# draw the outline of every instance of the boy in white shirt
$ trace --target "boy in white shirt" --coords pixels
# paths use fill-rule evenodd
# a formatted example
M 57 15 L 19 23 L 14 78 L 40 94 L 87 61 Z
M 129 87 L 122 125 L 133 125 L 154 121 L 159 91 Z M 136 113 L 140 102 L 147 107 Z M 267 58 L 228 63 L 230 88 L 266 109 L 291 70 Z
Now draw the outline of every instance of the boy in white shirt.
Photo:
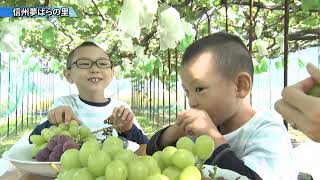
M 143 132 L 129 107 L 126 103 L 115 99 L 107 98 L 104 95 L 104 91 L 111 81 L 114 75 L 114 70 L 112 62 L 107 53 L 93 42 L 85 42 L 70 52 L 67 61 L 67 67 L 64 71 L 64 75 L 68 82 L 76 85 L 79 93 L 79 95 L 72 95 L 60 97 L 54 101 L 53 107 L 48 114 L 48 120 L 36 127 L 30 136 L 34 134 L 40 134 L 43 128 L 47 128 L 54 124 L 67 123 L 74 119 L 86 126 L 92 131 L 99 129 L 105 126 L 104 121 L 110 117 L 116 121 L 118 135 L 136 143 L 140 144 L 139 154 L 144 154 L 148 138 Z

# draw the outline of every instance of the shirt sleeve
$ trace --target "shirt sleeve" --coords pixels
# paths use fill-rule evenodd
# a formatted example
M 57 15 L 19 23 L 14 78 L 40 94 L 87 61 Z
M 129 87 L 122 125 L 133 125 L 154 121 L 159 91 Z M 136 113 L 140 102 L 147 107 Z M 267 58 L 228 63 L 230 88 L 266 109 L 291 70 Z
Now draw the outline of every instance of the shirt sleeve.
M 147 144 L 148 142 L 149 141 L 147 136 L 143 133 L 141 129 L 137 128 L 137 127 L 134 123 L 132 127 L 130 130 L 127 134 L 118 132 L 119 136 L 121 136 L 127 139 L 128 140 L 135 142 L 139 144 Z
M 204 163 L 206 164 L 216 166 L 220 168 L 231 170 L 252 180 L 262 180 L 262 179 L 258 174 L 248 167 L 245 164 L 242 160 L 237 157 L 235 153 L 231 148 L 229 144 L 224 144 L 220 146 L 219 146 L 213 153 L 211 157 Z
M 160 138 L 163 133 L 169 126 L 168 126 L 164 128 L 155 133 L 150 139 L 147 145 L 146 151 L 147 155 L 151 155 L 157 151 L 160 151 L 164 149 L 164 147 L 160 147 L 158 143 L 158 142 Z M 176 142 L 174 142 L 174 143 L 169 146 L 175 146 L 176 144 Z

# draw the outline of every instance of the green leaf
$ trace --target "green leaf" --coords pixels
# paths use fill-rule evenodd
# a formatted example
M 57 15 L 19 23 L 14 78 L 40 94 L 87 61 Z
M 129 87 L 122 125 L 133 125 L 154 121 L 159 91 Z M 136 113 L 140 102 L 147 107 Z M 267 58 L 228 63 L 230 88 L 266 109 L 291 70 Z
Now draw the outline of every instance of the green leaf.
M 187 36 L 182 40 L 181 40 L 178 46 L 178 50 L 181 52 L 184 52 L 189 45 L 193 42 L 193 37 L 191 36 Z
M 305 64 L 303 60 L 299 58 L 298 61 L 299 68 L 304 68 L 305 66 Z
M 261 72 L 267 72 L 269 67 L 268 63 L 268 59 L 264 57 L 261 62 L 260 64 L 260 68 Z
M 54 27 L 51 27 L 47 28 L 47 29 L 43 31 L 42 36 L 42 42 L 43 46 L 48 47 L 46 48 L 52 49 L 56 47 L 57 32 L 56 31 Z

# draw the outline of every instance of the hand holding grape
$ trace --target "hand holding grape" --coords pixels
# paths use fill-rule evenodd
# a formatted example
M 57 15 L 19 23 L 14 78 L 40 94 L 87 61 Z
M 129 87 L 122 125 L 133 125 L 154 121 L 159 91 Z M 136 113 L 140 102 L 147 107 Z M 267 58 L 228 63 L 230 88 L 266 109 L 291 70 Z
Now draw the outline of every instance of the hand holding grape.
M 108 121 L 115 124 L 115 125 L 118 131 L 125 132 L 125 133 L 131 130 L 133 123 L 134 114 L 129 109 L 124 107 L 125 106 L 121 106 L 113 109 L 112 116 L 108 118 Z
M 176 121 L 176 125 L 183 131 L 188 134 L 191 134 L 197 136 L 205 135 L 209 135 L 216 143 L 216 147 L 224 143 L 224 139 L 223 137 L 213 122 L 209 115 L 205 110 L 194 109 L 191 109 L 184 111 L 179 114 Z
M 55 124 L 56 125 L 61 123 L 65 123 L 67 124 L 72 120 L 76 120 L 80 125 L 79 121 L 80 122 L 78 118 L 76 116 L 72 110 L 69 106 L 59 106 L 49 111 L 48 115 L 48 119 L 51 124 Z
M 307 135 L 308 137 L 317 142 L 320 142 L 320 132 L 319 134 L 320 123 L 319 119 L 320 119 L 319 109 L 320 105 L 320 94 L 319 90 L 320 78 L 320 70 L 313 65 L 308 63 L 307 69 L 311 77 L 305 79 L 291 86 L 286 87 L 282 92 L 282 99 L 278 100 L 275 105 L 276 111 L 280 113 L 284 118 L 286 120 L 291 124 L 293 128 L 301 131 Z

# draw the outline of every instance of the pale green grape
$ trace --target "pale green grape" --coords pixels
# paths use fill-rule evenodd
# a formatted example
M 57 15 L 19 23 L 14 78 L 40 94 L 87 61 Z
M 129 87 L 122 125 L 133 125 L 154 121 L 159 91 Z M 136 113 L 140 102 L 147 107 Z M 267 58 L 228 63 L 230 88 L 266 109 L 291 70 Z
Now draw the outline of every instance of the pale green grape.
M 105 176 L 99 176 L 98 178 L 97 176 L 95 180 L 105 180 L 106 179 Z
M 47 128 L 44 128 L 41 132 L 41 134 L 45 140 L 45 141 L 49 141 L 51 137 L 55 135 L 56 134 Z
M 100 150 L 100 144 L 94 141 L 88 141 L 84 143 L 81 148 L 79 152 L 79 159 L 83 167 L 84 166 L 88 166 L 88 158 L 91 153 L 95 153 L 96 151 Z
M 99 150 L 95 152 L 90 154 L 88 160 L 88 170 L 93 174 L 96 176 L 103 176 L 105 172 L 106 167 L 111 161 L 111 159 L 109 155 L 103 151 L 101 150 Z
M 167 176 L 160 174 L 154 174 L 156 175 L 148 176 L 146 180 L 170 180 Z
M 70 169 L 63 172 L 61 176 L 61 180 L 73 180 L 74 174 L 79 170 L 75 168 L 74 169 Z M 59 178 L 58 180 L 60 180 Z M 60 173 L 59 174 L 60 176 Z
M 42 137 L 44 136 L 38 135 L 31 135 L 30 137 L 30 141 L 34 144 L 38 145 L 42 145 L 45 141 L 46 140 Z
M 62 154 L 60 161 L 64 169 L 66 170 L 74 168 L 79 168 L 81 167 L 81 163 L 79 159 L 79 150 L 75 149 L 70 149 L 66 151 Z
M 177 168 L 173 166 L 170 166 L 165 169 L 164 170 L 162 173 L 163 174 L 169 178 L 171 180 L 178 180 L 181 173 L 180 169 Z
M 108 164 L 105 171 L 105 180 L 126 180 L 128 176 L 128 170 L 124 162 L 123 162 L 119 160 L 115 160 Z
M 85 138 L 90 136 L 91 134 L 91 132 L 89 128 L 85 127 L 80 127 L 80 128 L 79 132 L 81 137 Z
M 112 136 L 109 137 L 104 141 L 102 149 L 106 152 L 110 154 L 112 158 L 115 154 L 123 149 L 123 141 L 120 139 L 116 137 Z
M 133 151 L 126 149 L 122 149 L 124 150 L 120 150 L 120 152 L 117 152 L 113 158 L 113 160 L 120 160 L 127 164 L 131 161 L 135 159 L 136 158 L 136 154 L 132 152 Z
M 149 171 L 148 175 L 151 176 L 149 175 L 160 174 L 161 172 L 161 170 L 158 165 L 156 160 L 151 156 L 145 155 L 147 156 L 139 156 L 139 159 L 138 160 L 142 162 L 148 169 Z
M 69 131 L 72 137 L 77 137 L 79 134 L 79 128 L 76 126 L 71 126 L 69 129 Z
M 161 170 L 161 171 L 165 169 L 165 165 L 163 161 L 161 159 L 161 155 L 162 151 L 159 151 L 155 152 L 152 156 L 157 162 L 158 166 Z
M 63 133 L 62 131 L 60 135 L 66 135 L 70 137 L 72 137 L 71 133 L 68 131 L 63 131 Z
M 192 151 L 192 150 L 194 143 L 190 138 L 185 136 L 186 137 L 182 137 L 177 141 L 176 145 L 177 149 L 185 149 L 190 151 L 191 153 Z
M 73 126 L 74 126 L 78 127 L 79 125 L 77 121 L 75 120 L 71 120 L 68 125 L 69 125 L 69 128 Z
M 308 91 L 307 94 L 312 96 L 319 97 L 320 97 L 320 84 L 316 84 L 313 88 Z
M 198 158 L 202 160 L 206 160 L 212 155 L 214 148 L 214 141 L 207 135 L 202 135 L 197 138 L 194 146 L 193 147 L 193 152 Z
M 182 171 L 180 175 L 179 180 L 201 180 L 201 174 L 197 167 L 193 166 L 188 166 L 190 167 L 187 167 Z
M 173 164 L 177 167 L 181 169 L 183 169 L 188 166 L 193 166 L 195 164 L 195 160 L 194 156 L 190 151 L 183 149 L 179 149 L 172 155 L 171 159 Z
M 40 150 L 40 145 L 35 145 L 32 147 L 31 154 L 33 158 L 36 157 L 36 156 L 41 149 Z
M 145 180 L 149 173 L 148 168 L 150 167 L 146 167 L 144 163 L 138 160 L 133 160 L 135 161 L 130 162 L 128 166 L 128 180 Z
M 164 148 L 161 154 L 161 159 L 164 163 L 167 167 L 168 166 L 172 165 L 171 157 L 175 152 L 177 149 L 175 147 L 171 146 L 168 146 Z
M 73 177 L 73 180 L 79 180 L 83 179 L 84 180 L 95 180 L 95 176 L 89 172 L 91 171 L 88 170 L 88 168 L 82 168 L 77 171 L 75 173 Z
M 68 129 L 68 126 L 66 124 L 62 123 L 61 123 L 57 126 L 63 130 L 63 131 Z

